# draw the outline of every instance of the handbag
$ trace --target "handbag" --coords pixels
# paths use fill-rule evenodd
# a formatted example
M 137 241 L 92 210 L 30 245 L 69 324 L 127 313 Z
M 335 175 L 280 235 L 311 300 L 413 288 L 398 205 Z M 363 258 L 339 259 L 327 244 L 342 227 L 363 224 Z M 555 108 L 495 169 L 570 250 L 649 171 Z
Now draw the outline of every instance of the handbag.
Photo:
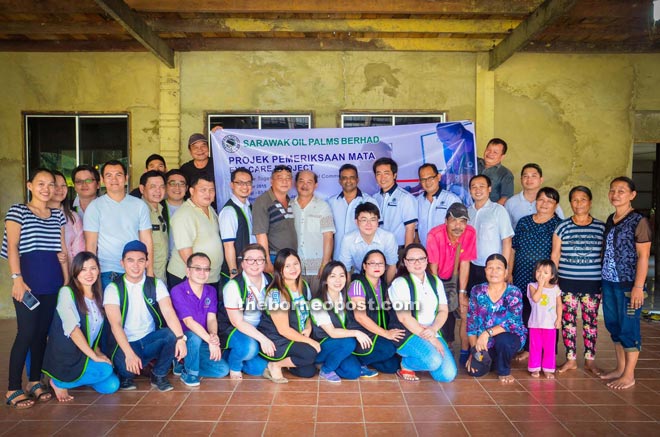
M 458 292 L 459 264 L 460 260 L 460 251 L 461 245 L 460 242 L 457 246 L 452 277 L 448 280 L 443 282 L 447 300 L 449 313 L 454 312 L 458 309 L 459 305 Z

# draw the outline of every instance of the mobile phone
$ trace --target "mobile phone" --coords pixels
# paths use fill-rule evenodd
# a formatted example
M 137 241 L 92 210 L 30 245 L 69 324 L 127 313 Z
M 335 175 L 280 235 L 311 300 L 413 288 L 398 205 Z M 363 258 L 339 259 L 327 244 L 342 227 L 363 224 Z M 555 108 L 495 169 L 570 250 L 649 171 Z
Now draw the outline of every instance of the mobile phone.
M 30 310 L 34 310 L 36 307 L 40 305 L 40 302 L 29 290 L 24 293 L 22 301 L 25 306 Z

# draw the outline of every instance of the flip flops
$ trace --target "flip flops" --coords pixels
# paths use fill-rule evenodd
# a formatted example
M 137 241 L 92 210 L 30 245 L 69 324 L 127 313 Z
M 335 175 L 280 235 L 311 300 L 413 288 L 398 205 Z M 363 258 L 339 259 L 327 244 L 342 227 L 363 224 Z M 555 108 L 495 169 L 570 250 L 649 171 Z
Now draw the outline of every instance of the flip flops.
M 273 377 L 271 373 L 267 367 L 264 371 L 262 376 L 267 379 L 277 384 L 285 384 L 289 382 L 287 378 L 281 377 L 282 378 L 277 378 Z
M 406 381 L 414 382 L 415 381 L 419 381 L 419 377 L 416 375 L 414 371 L 405 369 L 398 369 L 396 373 L 398 377 Z
M 22 395 L 26 395 L 26 393 L 21 389 L 15 391 L 8 397 L 6 397 L 6 405 L 18 410 L 26 409 L 31 408 L 35 405 L 35 401 L 28 395 L 24 399 L 13 401 L 18 397 Z
M 53 397 L 52 393 L 42 386 L 43 385 L 39 382 L 34 385 L 28 390 L 28 395 L 36 402 L 44 403 L 50 401 Z M 37 390 L 41 390 L 41 392 L 37 394 Z

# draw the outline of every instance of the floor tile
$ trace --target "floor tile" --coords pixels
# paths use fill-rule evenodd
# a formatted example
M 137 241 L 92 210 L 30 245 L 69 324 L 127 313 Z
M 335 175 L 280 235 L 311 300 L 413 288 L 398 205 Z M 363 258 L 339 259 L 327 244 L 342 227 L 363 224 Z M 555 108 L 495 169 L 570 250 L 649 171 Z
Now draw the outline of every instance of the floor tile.
M 534 389 L 529 392 L 541 405 L 584 405 L 583 401 L 571 391 L 560 391 L 552 389 L 545 390 L 541 389 Z M 605 393 L 598 391 L 591 391 L 589 392 L 580 392 L 583 393 Z
M 384 393 L 362 392 L 362 402 L 364 406 L 383 406 L 387 405 L 396 406 L 400 406 L 405 405 L 405 401 L 404 397 L 401 392 Z
M 106 435 L 112 437 L 141 436 L 157 436 L 167 423 L 163 421 L 121 421 Z
M 406 402 L 408 406 L 421 405 L 427 406 L 438 405 L 450 405 L 450 402 L 446 395 L 442 392 L 416 392 L 412 393 L 404 393 L 404 397 Z
M 464 422 L 465 427 L 471 436 L 498 437 L 508 437 L 516 435 L 519 435 L 519 433 L 512 423 L 508 422 L 486 423 L 488 422 Z
M 272 404 L 280 406 L 293 405 L 312 406 L 317 404 L 318 396 L 317 391 L 311 392 L 281 392 L 275 393 L 274 399 Z
M 8 432 L 12 435 L 25 436 L 36 436 L 53 435 L 64 427 L 69 422 L 65 421 L 55 421 L 47 420 L 33 421 L 24 421 L 20 422 L 11 428 Z
M 96 400 L 95 405 L 135 405 L 148 393 L 143 391 L 120 391 L 110 395 L 102 395 Z
M 658 431 L 658 427 L 660 426 L 657 422 L 614 422 L 611 424 L 615 427 L 623 434 L 630 437 L 648 437 L 653 435 L 657 435 Z
M 228 402 L 231 405 L 271 405 L 275 396 L 275 392 L 234 392 Z
M 623 407 L 619 406 L 605 406 L 597 405 L 592 407 L 594 410 L 608 421 L 613 422 L 642 421 L 652 421 L 653 419 L 635 407 L 633 406 L 627 406 Z
M 513 424 L 518 431 L 524 436 L 545 437 L 569 437 L 573 435 L 567 428 L 563 426 L 560 422 L 556 421 L 537 423 L 526 421 L 524 422 L 513 422 Z
M 259 422 L 242 422 L 244 421 L 227 422 L 222 420 L 217 423 L 212 435 L 220 437 L 261 437 L 263 433 L 266 423 L 265 421 Z
M 204 405 L 211 406 L 224 406 L 232 395 L 230 392 L 192 392 L 186 399 L 183 403 L 184 406 Z
M 489 393 L 490 397 L 494 400 L 496 404 L 501 405 L 535 405 L 539 403 L 530 393 L 526 392 L 510 392 L 496 391 Z
M 490 394 L 484 391 L 478 392 L 458 392 L 446 393 L 449 400 L 453 405 L 494 405 L 495 401 L 491 398 Z
M 621 436 L 622 434 L 615 426 L 607 422 L 567 422 L 563 424 L 567 429 L 577 436 L 591 437 L 616 436 Z
M 87 408 L 76 417 L 76 420 L 85 420 L 89 421 L 104 420 L 115 420 L 117 421 L 124 417 L 134 406 L 118 405 L 96 405 L 96 404 Z
M 389 437 L 408 436 L 412 436 L 416 434 L 415 427 L 412 423 L 366 423 L 367 435 L 370 437 Z
M 275 405 L 271 407 L 269 422 L 313 422 L 316 418 L 316 406 L 279 406 Z
M 316 413 L 316 421 L 320 423 L 323 422 L 364 422 L 362 407 L 358 406 L 349 407 L 331 406 L 319 406 Z
M 217 421 L 224 410 L 224 405 L 218 406 L 196 405 L 191 405 L 187 406 L 181 406 L 175 413 L 171 420 L 184 421 L 198 420 L 199 421 Z
M 465 436 L 469 436 L 463 424 L 459 422 L 450 422 L 434 423 L 428 422 L 424 423 L 416 422 L 415 425 L 419 437 L 427 437 L 450 436 L 454 437 Z
M 551 414 L 541 405 L 523 405 L 521 406 L 511 405 L 500 406 L 501 411 L 505 414 L 508 419 L 513 422 L 537 422 L 556 421 L 555 417 Z
M 226 421 L 256 421 L 258 422 L 267 421 L 270 413 L 270 406 L 253 406 L 249 408 L 245 408 L 245 406 L 240 406 L 228 405 L 224 410 L 221 416 L 221 420 Z
M 550 413 L 560 421 L 564 423 L 567 422 L 594 422 L 602 421 L 606 420 L 589 406 L 571 405 L 547 405 L 546 408 Z
M 360 388 L 359 381 L 355 380 L 351 381 L 347 380 L 342 380 L 341 384 L 331 384 L 327 383 L 323 384 L 319 384 L 319 392 L 359 392 Z
M 414 422 L 458 422 L 460 420 L 453 406 L 424 406 L 418 405 L 416 406 L 410 406 L 409 409 Z
M 326 423 L 318 422 L 316 425 L 315 437 L 337 437 L 341 436 L 360 437 L 366 436 L 365 424 L 359 423 Z
M 209 436 L 216 425 L 216 422 L 188 421 L 170 421 L 160 433 L 159 437 L 199 436 Z
M 590 405 L 624 405 L 628 403 L 625 400 L 612 391 L 572 391 L 573 394 L 582 400 L 585 404 Z
M 460 419 L 464 422 L 501 422 L 510 420 L 504 415 L 500 407 L 495 406 L 454 406 L 455 409 Z
M 137 405 L 161 406 L 162 405 L 179 405 L 183 401 L 189 396 L 189 392 L 178 392 L 174 391 L 164 392 L 153 391 L 148 393 L 139 401 Z
M 364 381 L 360 381 L 360 391 L 363 393 L 374 393 L 397 392 L 401 391 L 398 381 L 371 381 L 368 380 Z
M 365 421 L 368 422 L 410 422 L 412 419 L 406 406 L 385 407 L 371 406 L 363 406 Z
M 359 393 L 347 392 L 349 393 L 329 392 L 320 392 L 318 399 L 318 406 L 326 406 L 335 405 L 342 406 L 361 405 L 361 394 Z
M 67 423 L 64 427 L 60 429 L 56 436 L 67 437 L 71 436 L 80 437 L 96 437 L 104 434 L 110 430 L 115 425 L 116 421 L 79 421 L 75 420 Z
M 308 437 L 313 435 L 315 426 L 314 422 L 273 422 L 269 421 L 266 425 L 264 432 L 264 437 L 280 437 L 284 436 L 289 437 Z

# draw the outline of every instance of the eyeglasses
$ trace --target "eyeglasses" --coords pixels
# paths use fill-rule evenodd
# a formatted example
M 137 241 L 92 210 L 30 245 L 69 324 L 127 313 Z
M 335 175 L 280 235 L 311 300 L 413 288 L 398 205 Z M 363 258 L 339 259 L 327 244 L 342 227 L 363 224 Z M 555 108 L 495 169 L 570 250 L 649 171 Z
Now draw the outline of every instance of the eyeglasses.
M 166 232 L 167 230 L 167 225 L 163 217 L 162 216 L 158 216 L 158 219 L 160 223 L 161 230 L 162 232 Z
M 365 264 L 371 267 L 384 267 L 385 265 L 385 263 L 383 262 L 368 262 Z
M 187 184 L 185 182 L 171 181 L 167 184 L 171 187 L 185 187 Z
M 246 264 L 251 265 L 262 265 L 265 263 L 266 259 L 264 258 L 256 258 L 258 259 L 250 258 L 244 258 L 243 260 Z
M 419 258 L 405 258 L 405 262 L 406 261 L 412 264 L 419 264 L 424 263 L 427 261 L 427 257 L 421 257 Z
M 88 178 L 90 179 L 77 179 L 74 181 L 75 185 L 81 185 L 85 184 L 88 185 L 94 182 L 96 182 L 96 180 L 94 179 Z
M 438 175 L 439 174 L 435 174 L 435 175 L 425 178 L 420 178 L 420 183 L 426 183 L 431 181 L 435 179 Z
M 358 222 L 361 224 L 374 223 L 378 223 L 379 219 L 375 217 L 371 218 L 363 218 L 365 217 L 358 219 Z
M 251 187 L 253 184 L 253 182 L 251 181 L 233 181 L 232 183 L 242 187 Z
M 203 272 L 207 273 L 211 271 L 211 268 L 209 267 L 192 266 L 188 268 L 196 273 L 200 273 Z

